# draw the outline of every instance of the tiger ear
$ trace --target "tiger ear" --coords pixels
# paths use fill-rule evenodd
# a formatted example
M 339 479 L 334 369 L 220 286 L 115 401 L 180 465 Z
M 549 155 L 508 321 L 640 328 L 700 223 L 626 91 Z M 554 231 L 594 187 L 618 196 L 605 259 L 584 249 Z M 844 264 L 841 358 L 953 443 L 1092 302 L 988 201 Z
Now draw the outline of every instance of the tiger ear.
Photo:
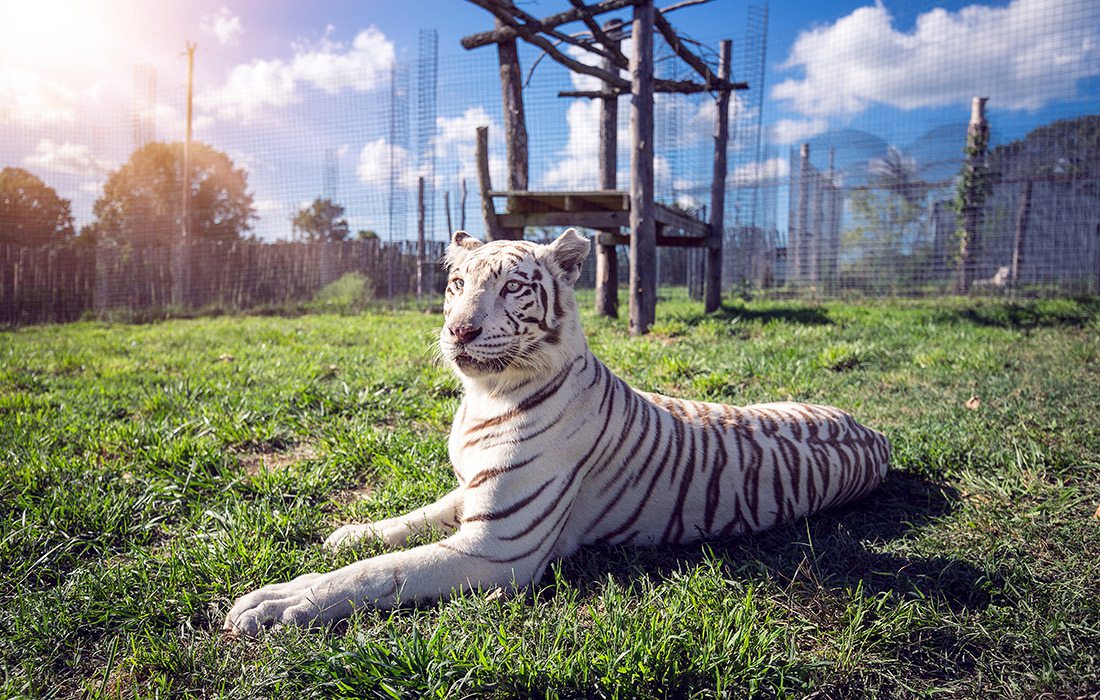
M 446 256 L 445 261 L 447 267 L 452 268 L 469 252 L 475 250 L 484 244 L 479 240 L 471 236 L 466 232 L 462 230 L 457 230 L 453 234 Z
M 549 247 L 552 258 L 564 274 L 565 279 L 570 285 L 574 284 L 579 277 L 582 265 L 590 250 L 591 244 L 589 239 L 579 235 L 575 229 L 569 228 L 560 236 L 551 243 Z

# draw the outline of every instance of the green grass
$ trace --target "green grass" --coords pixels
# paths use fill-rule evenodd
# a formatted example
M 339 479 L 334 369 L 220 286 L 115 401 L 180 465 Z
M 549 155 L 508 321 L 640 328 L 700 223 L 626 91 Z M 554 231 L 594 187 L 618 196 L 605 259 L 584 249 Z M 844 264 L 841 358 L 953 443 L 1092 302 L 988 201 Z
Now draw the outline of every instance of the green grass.
M 407 309 L 358 316 L 224 317 L 130 325 L 80 324 L 23 328 L 0 337 L 0 697 L 800 697 L 1091 697 L 1100 695 L 1100 476 L 1100 305 L 1095 301 L 1004 302 L 951 300 L 875 303 L 730 302 L 709 318 L 678 295 L 660 304 L 653 335 L 629 339 L 624 322 L 584 317 L 594 352 L 641 389 L 736 403 L 794 399 L 835 404 L 887 433 L 895 445 L 894 473 L 878 492 L 859 504 L 751 538 L 671 550 L 591 549 L 557 566 L 531 591 L 501 600 L 471 595 L 450 602 L 389 613 L 367 611 L 327 632 L 283 630 L 252 640 L 223 640 L 219 626 L 231 600 L 259 585 L 350 562 L 352 554 L 323 554 L 319 542 L 339 523 L 387 516 L 413 507 L 450 489 L 445 440 L 459 385 L 432 357 L 438 314 Z

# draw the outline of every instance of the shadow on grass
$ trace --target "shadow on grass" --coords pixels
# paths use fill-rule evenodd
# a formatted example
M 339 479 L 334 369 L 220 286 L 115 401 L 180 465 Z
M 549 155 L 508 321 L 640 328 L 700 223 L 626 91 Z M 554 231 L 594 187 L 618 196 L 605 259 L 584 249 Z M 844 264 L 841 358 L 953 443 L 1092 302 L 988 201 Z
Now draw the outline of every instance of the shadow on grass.
M 888 592 L 904 597 L 923 597 L 942 602 L 955 611 L 985 607 L 992 601 L 989 591 L 997 588 L 997 575 L 949 555 L 928 557 L 876 551 L 875 545 L 905 538 L 956 507 L 959 495 L 955 490 L 908 473 L 894 471 L 877 491 L 856 504 L 820 513 L 779 528 L 726 541 L 670 549 L 588 548 L 578 558 L 563 563 L 563 575 L 574 585 L 582 587 L 611 573 L 627 579 L 645 577 L 659 579 L 699 564 L 712 553 L 722 558 L 735 576 L 753 578 L 761 575 L 784 587 L 807 584 L 812 591 L 821 589 L 839 591 L 861 587 L 865 594 Z
M 1027 330 L 1046 327 L 1083 327 L 1100 313 L 1100 298 L 1086 298 L 1082 299 L 1056 299 L 1025 302 L 1007 302 L 982 304 L 958 310 L 946 312 L 952 319 L 981 326 L 1003 328 L 1015 330 Z
M 766 308 L 751 308 L 738 304 L 723 303 L 716 311 L 706 314 L 702 312 L 677 315 L 677 319 L 687 325 L 694 326 L 707 320 L 733 321 L 733 320 L 766 322 L 771 321 L 804 325 L 828 325 L 834 323 L 829 317 L 826 309 L 808 305 L 792 303 Z

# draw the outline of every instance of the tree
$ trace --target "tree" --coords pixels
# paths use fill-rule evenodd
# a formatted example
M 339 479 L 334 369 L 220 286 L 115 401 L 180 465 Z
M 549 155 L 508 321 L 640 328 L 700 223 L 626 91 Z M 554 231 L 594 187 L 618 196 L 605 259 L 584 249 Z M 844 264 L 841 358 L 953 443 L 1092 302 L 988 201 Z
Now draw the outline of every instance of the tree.
M 71 201 L 60 198 L 55 190 L 31 173 L 20 168 L 6 167 L 0 173 L 0 244 L 43 245 L 67 240 L 74 235 Z
M 96 220 L 89 230 L 101 239 L 125 243 L 164 243 L 177 240 L 182 233 L 183 205 L 182 185 L 183 144 L 152 142 L 136 150 L 125 164 L 109 175 L 103 194 L 92 207 Z M 215 241 L 235 240 L 251 229 L 255 215 L 252 195 L 247 192 L 247 174 L 243 169 L 237 168 L 226 154 L 200 142 L 191 144 L 191 234 L 193 239 Z
M 846 265 L 845 275 L 850 283 L 876 291 L 883 291 L 897 284 L 911 284 L 919 281 L 922 258 L 927 252 L 916 247 L 923 221 L 925 199 L 934 186 L 921 179 L 920 170 L 915 159 L 890 145 L 884 157 L 870 159 L 868 165 L 869 183 L 851 190 L 850 205 L 854 226 L 843 234 L 845 247 L 859 252 L 859 256 Z
M 317 197 L 309 206 L 302 209 L 292 218 L 292 225 L 296 236 L 308 241 L 343 241 L 348 237 L 350 230 L 347 220 L 343 218 L 346 209 L 330 199 Z

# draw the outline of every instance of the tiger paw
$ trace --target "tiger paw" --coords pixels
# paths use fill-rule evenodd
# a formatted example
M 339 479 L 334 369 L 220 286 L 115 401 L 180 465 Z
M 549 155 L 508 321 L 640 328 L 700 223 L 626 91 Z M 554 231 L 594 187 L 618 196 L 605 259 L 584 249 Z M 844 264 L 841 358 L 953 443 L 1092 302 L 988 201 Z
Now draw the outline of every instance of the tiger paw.
M 288 625 L 307 626 L 321 619 L 325 608 L 314 592 L 314 588 L 322 574 L 310 573 L 298 577 L 289 582 L 265 586 L 238 599 L 228 613 L 223 624 L 223 631 L 234 636 L 241 634 L 254 636 L 264 629 Z

